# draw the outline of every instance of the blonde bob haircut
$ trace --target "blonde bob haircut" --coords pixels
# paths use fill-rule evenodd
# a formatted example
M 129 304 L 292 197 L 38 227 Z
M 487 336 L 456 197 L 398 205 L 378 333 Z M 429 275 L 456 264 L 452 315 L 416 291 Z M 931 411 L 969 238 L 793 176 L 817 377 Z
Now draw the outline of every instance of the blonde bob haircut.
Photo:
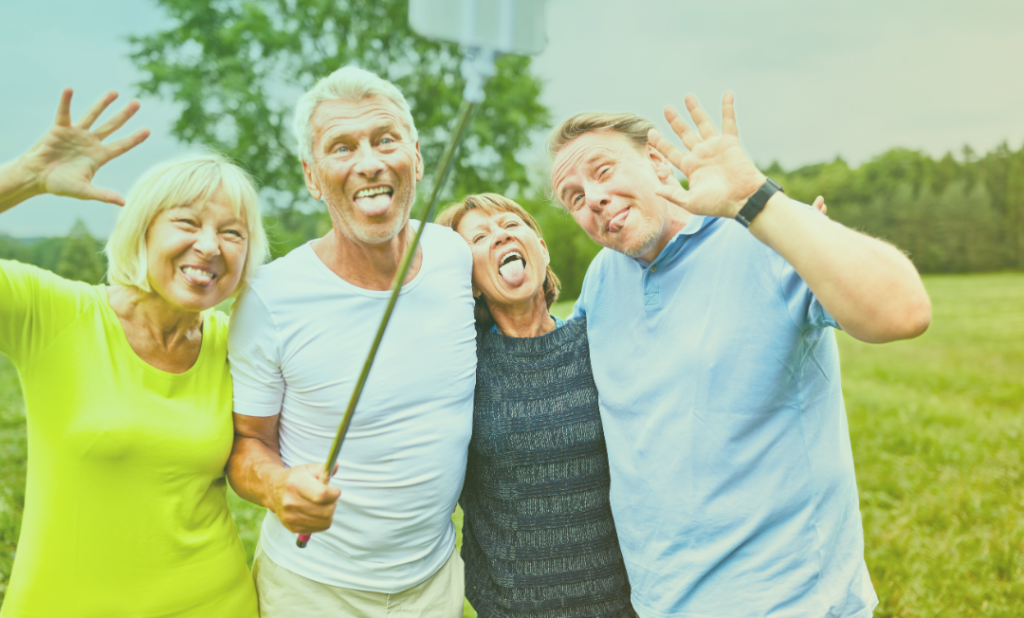
M 152 221 L 162 212 L 171 208 L 192 204 L 205 204 L 220 190 L 226 198 L 235 215 L 245 221 L 247 229 L 247 255 L 240 282 L 233 295 L 237 297 L 247 286 L 257 267 L 267 260 L 269 249 L 259 212 L 257 193 L 254 182 L 249 174 L 220 154 L 210 153 L 179 158 L 159 164 L 149 169 L 130 191 L 116 225 L 105 246 L 108 261 L 107 282 L 112 285 L 133 287 L 145 292 L 151 292 L 148 276 L 146 235 Z
M 540 227 L 536 221 L 524 208 L 514 201 L 501 195 L 492 193 L 468 195 L 460 201 L 450 204 L 436 218 L 435 223 L 448 227 L 456 231 L 462 219 L 472 210 L 479 209 L 490 214 L 505 212 L 517 215 L 539 238 L 543 238 Z M 560 281 L 548 264 L 543 285 L 546 303 L 549 309 L 557 299 L 560 291 Z M 475 298 L 475 315 L 478 328 L 487 329 L 494 325 L 494 320 L 482 296 Z

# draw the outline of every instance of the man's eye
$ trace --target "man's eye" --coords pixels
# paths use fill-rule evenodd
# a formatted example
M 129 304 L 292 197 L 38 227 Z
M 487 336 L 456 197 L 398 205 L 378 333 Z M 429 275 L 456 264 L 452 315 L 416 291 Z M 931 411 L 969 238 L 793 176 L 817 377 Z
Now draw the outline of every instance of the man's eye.
M 607 174 L 610 170 L 610 166 L 604 166 L 606 167 L 602 167 L 599 171 L 599 177 L 603 177 L 607 175 Z
M 351 150 L 346 146 L 342 145 L 337 147 L 336 146 L 335 152 L 340 153 L 347 153 Z
M 385 138 L 382 138 L 380 143 L 386 145 L 394 143 L 394 140 L 388 137 L 383 137 Z

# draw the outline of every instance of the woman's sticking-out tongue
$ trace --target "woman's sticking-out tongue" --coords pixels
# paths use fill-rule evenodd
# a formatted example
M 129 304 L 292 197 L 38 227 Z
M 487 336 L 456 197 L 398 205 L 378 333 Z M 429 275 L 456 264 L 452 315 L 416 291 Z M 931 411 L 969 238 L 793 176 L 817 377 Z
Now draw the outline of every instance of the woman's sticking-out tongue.
M 525 264 L 523 260 L 519 259 L 513 259 L 499 267 L 499 273 L 506 283 L 515 287 L 521 285 L 525 278 Z

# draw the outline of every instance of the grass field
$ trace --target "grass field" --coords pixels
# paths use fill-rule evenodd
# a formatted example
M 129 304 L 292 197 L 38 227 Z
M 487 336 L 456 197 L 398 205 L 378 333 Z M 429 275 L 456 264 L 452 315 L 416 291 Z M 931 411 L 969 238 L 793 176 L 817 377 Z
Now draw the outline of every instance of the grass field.
M 925 278 L 933 303 L 933 323 L 927 334 L 917 340 L 880 346 L 862 345 L 839 332 L 844 387 L 855 458 L 865 528 L 867 561 L 881 602 L 876 617 L 934 617 L 939 616 L 1013 618 L 1024 616 L 1024 381 L 1024 273 L 931 277 Z M 0 598 L 13 560 L 23 498 L 25 443 L 23 409 L 14 370 L 0 357 Z M 233 496 L 230 503 L 251 558 L 263 512 Z M 562 314 L 570 305 L 561 303 L 554 311 Z

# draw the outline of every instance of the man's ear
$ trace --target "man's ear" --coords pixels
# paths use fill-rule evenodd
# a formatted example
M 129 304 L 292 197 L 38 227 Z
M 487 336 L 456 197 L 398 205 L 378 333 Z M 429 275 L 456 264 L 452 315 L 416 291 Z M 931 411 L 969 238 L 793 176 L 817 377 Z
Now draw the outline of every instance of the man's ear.
M 305 183 L 309 192 L 314 199 L 318 201 L 322 199 L 322 193 L 312 167 L 304 159 L 302 162 Z
M 419 142 L 417 140 L 415 144 L 416 162 L 416 181 L 421 182 L 424 174 L 424 166 L 420 150 Z
M 676 183 L 672 164 L 658 150 L 648 143 L 646 147 L 648 158 L 657 176 L 664 185 L 670 181 Z

